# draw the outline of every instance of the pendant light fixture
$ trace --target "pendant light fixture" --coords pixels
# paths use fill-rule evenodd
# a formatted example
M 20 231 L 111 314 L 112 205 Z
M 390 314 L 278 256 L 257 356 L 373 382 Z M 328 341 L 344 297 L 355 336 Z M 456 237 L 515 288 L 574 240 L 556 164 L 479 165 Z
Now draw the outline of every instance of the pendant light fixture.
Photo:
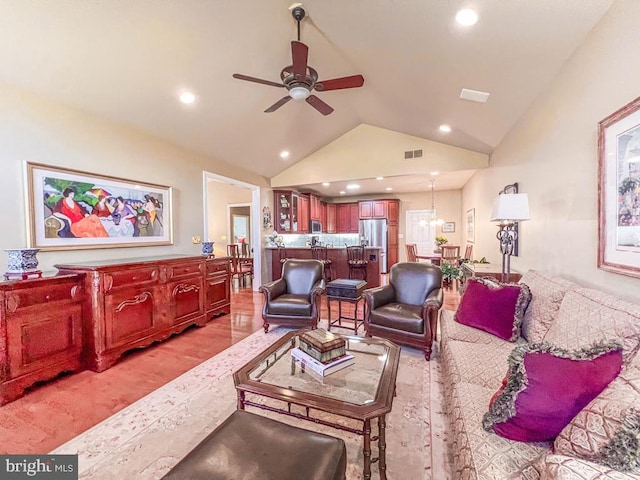
M 435 180 L 431 178 L 430 182 L 431 186 L 431 216 L 430 225 L 436 225 L 441 226 L 445 221 L 437 218 L 436 210 L 435 205 Z

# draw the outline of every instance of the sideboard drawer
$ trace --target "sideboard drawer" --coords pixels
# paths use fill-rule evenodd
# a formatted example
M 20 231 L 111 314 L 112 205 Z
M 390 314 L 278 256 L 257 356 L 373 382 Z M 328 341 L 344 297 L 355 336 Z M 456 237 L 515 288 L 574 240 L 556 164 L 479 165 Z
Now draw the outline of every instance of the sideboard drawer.
M 228 259 L 223 259 L 219 260 L 211 260 L 207 261 L 207 275 L 209 275 L 221 272 L 228 273 L 230 270 L 230 263 Z
M 59 284 L 22 289 L 17 289 L 6 293 L 5 300 L 5 306 L 8 313 L 13 313 L 25 308 L 50 302 L 63 301 L 79 301 L 81 296 L 81 287 L 75 282 L 68 282 Z
M 188 263 L 181 263 L 173 265 L 168 265 L 168 278 L 171 279 L 195 275 L 202 275 L 203 271 L 203 266 L 202 262 L 190 262 Z
M 159 277 L 159 268 L 138 268 L 136 269 L 129 269 L 105 274 L 105 291 L 109 291 L 110 289 L 119 287 L 154 283 L 158 281 Z

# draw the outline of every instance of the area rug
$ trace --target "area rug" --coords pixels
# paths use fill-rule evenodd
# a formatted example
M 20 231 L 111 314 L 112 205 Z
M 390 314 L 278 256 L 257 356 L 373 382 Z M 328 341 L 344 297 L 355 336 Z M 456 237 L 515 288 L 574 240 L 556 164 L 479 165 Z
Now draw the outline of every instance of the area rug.
M 189 371 L 58 448 L 51 453 L 79 455 L 79 478 L 102 480 L 142 479 L 147 480 L 159 479 L 236 409 L 236 396 L 231 374 L 289 330 L 282 328 L 275 328 L 267 334 L 259 331 Z M 391 413 L 387 415 L 387 475 L 388 479 L 441 480 L 450 478 L 446 454 L 445 422 L 442 412 L 441 381 L 437 351 L 434 360 L 427 362 L 418 350 L 403 347 L 397 381 L 397 393 Z M 264 415 L 305 428 L 319 431 L 342 438 L 346 442 L 348 459 L 347 480 L 362 479 L 362 437 L 345 432 L 269 412 L 259 411 Z M 378 478 L 377 465 L 373 465 L 373 479 Z

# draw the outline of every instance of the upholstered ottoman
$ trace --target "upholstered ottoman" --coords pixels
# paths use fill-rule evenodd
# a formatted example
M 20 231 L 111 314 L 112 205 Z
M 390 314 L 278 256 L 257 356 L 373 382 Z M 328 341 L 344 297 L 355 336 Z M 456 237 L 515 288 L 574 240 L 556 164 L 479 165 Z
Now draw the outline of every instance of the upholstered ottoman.
M 346 450 L 344 442 L 340 439 L 295 427 L 258 415 L 241 410 L 237 410 L 201 442 L 163 478 L 167 480 L 251 480 L 255 479 L 270 480 L 344 480 L 346 469 Z

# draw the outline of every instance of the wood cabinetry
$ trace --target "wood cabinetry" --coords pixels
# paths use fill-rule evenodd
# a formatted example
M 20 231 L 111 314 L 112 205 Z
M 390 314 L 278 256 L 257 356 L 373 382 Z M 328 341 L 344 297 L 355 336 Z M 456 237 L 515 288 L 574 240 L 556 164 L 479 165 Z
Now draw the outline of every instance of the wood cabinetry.
M 227 301 L 229 288 L 221 278 L 226 275 L 226 282 L 230 282 L 228 259 L 218 259 L 227 264 L 219 271 L 215 261 L 208 267 L 208 258 L 177 255 L 127 261 L 123 260 L 62 265 L 55 265 L 63 273 L 85 273 L 85 306 L 87 313 L 84 324 L 84 346 L 86 367 L 96 371 L 102 371 L 112 366 L 125 351 L 146 346 L 179 332 L 191 324 L 203 325 L 209 318 L 208 313 L 221 309 Z M 225 301 L 221 300 L 224 291 Z
M 82 369 L 83 332 L 83 312 L 82 308 L 83 292 L 83 275 L 65 275 L 53 276 L 49 275 L 44 278 L 9 282 L 0 282 L 0 404 L 4 404 L 21 396 L 24 390 L 35 383 L 53 378 L 62 372 Z
M 388 219 L 389 223 L 393 223 L 397 224 L 399 221 L 400 209 L 399 200 L 387 200 Z
M 337 205 L 336 233 L 358 233 L 359 229 L 359 208 L 357 203 L 343 203 Z
M 224 313 L 230 313 L 231 271 L 230 259 L 227 256 L 222 258 L 207 258 L 206 263 L 206 275 L 205 286 L 206 292 L 205 296 L 206 300 L 206 314 L 207 318 Z
M 327 221 L 327 205 L 325 202 L 321 202 L 320 205 L 320 219 L 322 227 L 322 231 L 323 233 L 327 233 L 328 228 Z
M 399 226 L 400 204 L 399 200 L 387 200 L 388 239 L 387 262 L 387 268 L 389 269 L 399 261 Z
M 386 219 L 388 216 L 388 210 L 387 208 L 388 200 L 370 200 L 359 202 L 359 219 Z
M 310 219 L 309 215 L 310 211 L 310 203 L 309 196 L 305 195 L 298 195 L 298 225 L 297 232 L 302 233 L 308 233 L 310 230 Z
M 337 233 L 337 204 L 327 204 L 327 216 L 326 229 L 326 233 Z
M 309 216 L 310 220 L 317 221 L 322 221 L 322 202 L 320 201 L 320 197 L 313 195 L 309 195 Z

